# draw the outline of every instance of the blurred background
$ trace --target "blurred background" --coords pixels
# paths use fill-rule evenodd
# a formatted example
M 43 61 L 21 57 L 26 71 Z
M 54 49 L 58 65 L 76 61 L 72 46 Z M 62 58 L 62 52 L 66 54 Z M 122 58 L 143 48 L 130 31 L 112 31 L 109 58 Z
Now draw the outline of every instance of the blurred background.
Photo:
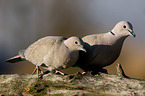
M 123 46 L 120 56 L 115 63 L 110 66 L 106 67 L 110 74 L 116 74 L 116 70 L 115 65 L 117 62 L 122 64 L 124 70 L 127 75 L 136 78 L 141 78 L 145 79 L 145 37 L 144 39 L 145 33 L 145 0 L 132 0 L 131 2 L 128 0 L 69 0 L 0 0 L 0 74 L 17 73 L 32 73 L 35 66 L 27 61 L 12 64 L 3 62 L 7 59 L 13 56 L 17 55 L 18 51 L 26 48 L 35 41 L 42 37 L 50 35 L 60 35 L 66 37 L 74 36 L 75 35 L 81 37 L 90 34 L 107 32 L 111 30 L 114 26 L 118 22 L 123 20 L 131 22 L 134 28 L 134 32 L 137 34 L 136 39 L 131 36 L 126 39 Z

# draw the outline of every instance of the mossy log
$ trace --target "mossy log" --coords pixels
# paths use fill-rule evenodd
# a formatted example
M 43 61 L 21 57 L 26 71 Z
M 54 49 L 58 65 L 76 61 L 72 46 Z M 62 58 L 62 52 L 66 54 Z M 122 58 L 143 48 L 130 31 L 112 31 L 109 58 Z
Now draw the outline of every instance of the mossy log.
M 12 74 L 0 75 L 0 95 L 23 95 L 27 96 L 36 95 L 43 95 L 62 96 L 74 96 L 72 95 L 79 96 L 104 96 L 110 96 L 115 95 L 120 96 L 124 95 L 127 96 L 131 96 L 138 95 L 145 96 L 145 80 L 135 79 L 136 78 L 131 78 L 125 75 L 119 64 L 118 63 L 117 69 L 118 67 L 118 74 L 116 75 L 112 75 L 101 73 L 100 75 L 94 76 L 82 74 L 68 75 L 64 76 L 58 75 L 52 73 L 50 74 L 44 75 L 43 79 L 38 79 L 36 75 L 24 74 Z

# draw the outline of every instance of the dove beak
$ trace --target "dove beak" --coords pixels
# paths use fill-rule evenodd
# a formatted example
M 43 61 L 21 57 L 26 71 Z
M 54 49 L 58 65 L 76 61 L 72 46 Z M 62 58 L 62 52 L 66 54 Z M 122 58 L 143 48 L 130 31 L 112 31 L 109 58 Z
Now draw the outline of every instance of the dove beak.
M 87 52 L 85 48 L 84 47 L 80 47 L 80 51 L 81 50 L 85 52 Z
M 136 34 L 131 30 L 128 30 L 134 38 L 135 36 L 136 38 Z

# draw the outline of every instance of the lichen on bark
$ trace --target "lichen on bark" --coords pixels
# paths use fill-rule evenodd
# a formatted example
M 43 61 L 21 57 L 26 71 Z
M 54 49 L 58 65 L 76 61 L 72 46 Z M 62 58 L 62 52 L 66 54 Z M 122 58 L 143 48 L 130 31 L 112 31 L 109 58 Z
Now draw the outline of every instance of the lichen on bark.
M 85 96 L 97 96 L 95 95 L 103 96 L 122 95 L 129 95 L 127 96 L 133 95 L 131 96 L 138 95 L 145 95 L 145 81 L 143 80 L 131 78 L 126 77 L 125 73 L 121 72 L 124 70 L 122 69 L 118 69 L 118 75 L 113 75 L 101 73 L 100 75 L 94 76 L 82 74 L 68 75 L 64 76 L 58 75 L 52 73 L 45 75 L 44 75 L 43 79 L 38 79 L 36 75 L 24 74 L 8 74 L 0 75 L 0 95 L 24 95 L 28 96 L 33 95 L 43 95 L 62 96 L 74 96 L 72 95 L 80 96 L 84 95 Z M 119 63 L 117 68 L 121 68 L 120 66 Z

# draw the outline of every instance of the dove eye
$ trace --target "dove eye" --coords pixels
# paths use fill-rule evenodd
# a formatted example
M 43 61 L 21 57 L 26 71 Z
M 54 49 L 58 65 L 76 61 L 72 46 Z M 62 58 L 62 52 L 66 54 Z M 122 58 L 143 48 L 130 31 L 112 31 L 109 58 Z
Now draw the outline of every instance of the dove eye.
M 123 28 L 126 28 L 126 25 L 124 25 Z
M 75 44 L 78 44 L 77 40 L 76 42 L 75 40 Z

